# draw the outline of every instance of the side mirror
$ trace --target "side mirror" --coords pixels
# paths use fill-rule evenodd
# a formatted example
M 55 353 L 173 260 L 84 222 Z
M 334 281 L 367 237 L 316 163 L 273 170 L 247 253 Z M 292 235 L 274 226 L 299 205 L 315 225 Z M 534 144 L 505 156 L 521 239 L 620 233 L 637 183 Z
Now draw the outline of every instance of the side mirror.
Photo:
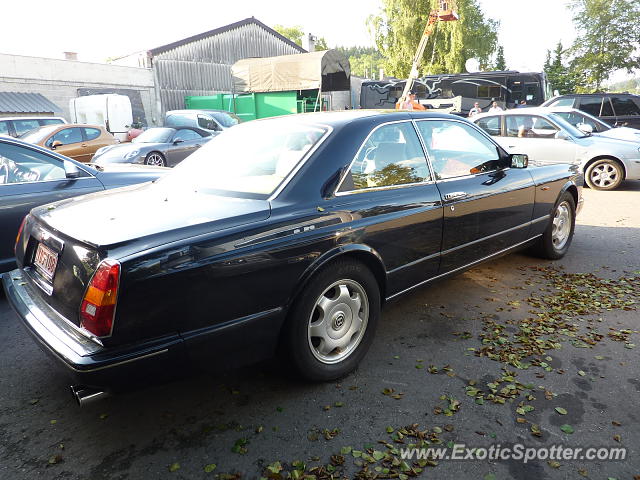
M 57 140 L 55 140 L 51 145 L 50 149 L 54 150 L 58 147 L 62 146 L 63 145 L 61 141 Z
M 584 123 L 580 123 L 575 126 L 579 129 L 579 130 L 586 134 L 590 134 L 589 135 L 593 133 L 593 128 L 591 125 Z
M 527 168 L 528 164 L 528 155 L 524 154 L 511 154 L 510 157 L 510 162 L 511 168 Z
M 80 171 L 78 167 L 73 163 L 65 159 L 64 163 L 65 177 L 68 179 L 72 179 L 79 178 L 80 174 Z
M 180 138 L 178 138 L 174 140 L 173 143 L 175 145 L 179 144 L 184 142 L 184 140 Z

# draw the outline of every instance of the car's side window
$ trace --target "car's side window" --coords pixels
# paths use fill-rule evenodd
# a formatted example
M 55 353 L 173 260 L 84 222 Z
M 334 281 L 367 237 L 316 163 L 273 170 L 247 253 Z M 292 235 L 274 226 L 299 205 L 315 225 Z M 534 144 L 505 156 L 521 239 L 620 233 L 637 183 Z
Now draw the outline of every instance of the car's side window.
M 621 116 L 636 116 L 640 115 L 640 109 L 633 100 L 632 98 L 615 97 L 615 96 L 611 98 L 616 115 Z
M 544 118 L 530 115 L 506 115 L 507 137 L 534 138 L 544 138 L 553 139 L 558 132 L 558 128 Z
M 580 100 L 580 104 L 579 109 L 588 113 L 594 116 L 598 117 L 601 115 L 602 103 L 603 97 L 581 97 Z
M 58 180 L 66 178 L 63 162 L 39 152 L 24 147 L 4 143 L 0 145 L 0 185 L 5 184 L 54 180 Z
M 209 130 L 218 130 L 220 129 L 216 121 L 209 117 L 202 115 L 198 115 L 198 126 L 201 128 Z
M 4 121 L 0 121 L 0 134 L 9 135 L 9 133 L 8 122 Z
M 198 139 L 202 138 L 200 134 L 193 130 L 188 129 L 177 131 L 174 137 L 174 141 L 179 140 L 185 141 Z
M 461 122 L 447 120 L 417 121 L 419 131 L 422 136 L 437 180 L 487 172 L 495 170 L 500 166 L 500 155 L 497 146 L 471 126 Z
M 430 175 L 427 163 L 419 139 L 411 122 L 403 122 L 380 126 L 372 133 L 361 147 L 352 165 L 339 190 L 340 192 L 353 191 L 362 191 L 372 188 L 398 186 L 429 181 Z
M 85 136 L 87 141 L 93 140 L 98 138 L 101 135 L 101 131 L 99 129 L 91 128 L 86 128 L 85 126 L 84 130 Z
M 502 117 L 496 116 L 486 117 L 477 120 L 475 123 L 487 133 L 492 136 L 500 136 L 501 132 L 500 125 L 500 118 Z
M 19 136 L 26 132 L 40 127 L 38 120 L 14 120 L 13 122 L 16 133 Z
M 81 132 L 80 128 L 74 127 L 76 128 L 68 128 L 61 130 L 48 139 L 46 143 L 48 147 L 52 146 L 53 142 L 60 141 L 62 145 L 66 145 L 75 143 L 79 143 L 83 141 Z

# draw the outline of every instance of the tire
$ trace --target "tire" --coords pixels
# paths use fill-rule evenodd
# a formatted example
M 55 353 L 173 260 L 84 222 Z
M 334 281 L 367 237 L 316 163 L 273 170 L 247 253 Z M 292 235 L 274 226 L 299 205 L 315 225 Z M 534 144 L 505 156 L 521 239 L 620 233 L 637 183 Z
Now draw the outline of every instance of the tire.
M 616 160 L 609 158 L 594 161 L 587 169 L 585 173 L 585 180 L 588 186 L 595 190 L 612 190 L 618 187 L 624 179 L 624 170 L 621 164 Z
M 312 381 L 328 381 L 337 379 L 353 371 L 365 355 L 373 339 L 380 314 L 380 289 L 372 272 L 360 262 L 345 259 L 332 262 L 320 270 L 309 282 L 294 303 L 285 323 L 283 335 L 283 345 L 286 355 L 299 376 Z M 360 322 L 354 322 L 355 312 Z
M 163 155 L 159 152 L 149 152 L 145 158 L 145 165 L 157 166 L 162 167 L 166 167 L 166 161 Z
M 550 222 L 546 230 L 533 247 L 534 254 L 542 258 L 553 260 L 559 259 L 565 256 L 571 244 L 575 228 L 575 201 L 572 195 L 568 192 L 564 192 L 558 199 L 554 207 Z

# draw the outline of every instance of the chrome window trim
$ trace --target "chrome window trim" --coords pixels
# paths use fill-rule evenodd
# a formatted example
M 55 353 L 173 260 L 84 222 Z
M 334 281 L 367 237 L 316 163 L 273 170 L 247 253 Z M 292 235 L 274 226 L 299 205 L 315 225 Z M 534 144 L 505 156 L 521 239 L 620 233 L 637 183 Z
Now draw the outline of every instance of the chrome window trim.
M 421 140 L 426 157 L 432 171 L 432 177 L 435 183 L 440 183 L 462 179 L 474 178 L 478 176 L 510 169 L 510 167 L 502 168 L 475 174 L 471 174 L 460 176 L 450 177 L 443 179 L 437 179 L 435 176 L 435 169 L 434 169 L 421 133 L 418 127 L 418 122 L 448 121 L 449 122 L 458 123 L 469 126 L 474 129 L 487 139 L 492 144 L 497 148 L 497 153 L 504 149 L 488 134 L 474 123 L 463 119 L 441 118 L 426 118 L 424 119 L 413 119 L 417 133 Z M 500 155 L 497 160 L 501 159 Z
M 434 184 L 435 183 L 432 169 L 425 154 L 423 144 L 419 132 L 416 131 L 415 125 L 412 125 L 422 148 L 424 158 L 430 173 L 431 179 L 420 182 L 409 183 L 405 184 L 376 187 L 371 187 L 355 190 L 350 190 L 342 192 L 339 191 L 347 176 L 350 172 L 352 167 L 364 146 L 375 131 L 385 126 L 401 123 L 413 123 L 413 119 L 409 119 L 397 120 L 381 123 L 371 130 L 358 149 L 354 157 L 347 168 L 342 175 L 338 183 L 331 196 L 336 197 L 363 193 L 373 191 L 387 190 L 422 185 Z
M 310 123 L 308 126 L 326 129 L 324 135 L 316 142 L 312 148 L 308 150 L 304 156 L 299 160 L 297 164 L 289 173 L 269 196 L 267 199 L 268 202 L 271 202 L 277 198 L 288 185 L 302 167 L 306 164 L 308 160 L 333 132 L 334 128 L 329 125 L 317 123 Z

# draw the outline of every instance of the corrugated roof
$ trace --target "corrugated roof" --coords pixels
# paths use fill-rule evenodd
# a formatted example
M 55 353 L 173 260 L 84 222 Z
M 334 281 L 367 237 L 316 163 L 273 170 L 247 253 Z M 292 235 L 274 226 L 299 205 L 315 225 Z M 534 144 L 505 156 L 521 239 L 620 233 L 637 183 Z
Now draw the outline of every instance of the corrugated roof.
M 297 49 L 302 53 L 306 53 L 306 50 L 301 47 L 294 42 L 287 38 L 253 17 L 251 17 L 240 21 L 190 37 L 162 46 L 152 49 L 149 51 L 152 55 L 156 55 L 181 46 L 207 37 L 217 35 L 248 24 L 255 24 L 265 29 L 280 39 L 284 42 Z
M 37 93 L 11 92 L 0 92 L 0 113 L 35 113 L 60 112 L 63 110 L 41 94 Z

